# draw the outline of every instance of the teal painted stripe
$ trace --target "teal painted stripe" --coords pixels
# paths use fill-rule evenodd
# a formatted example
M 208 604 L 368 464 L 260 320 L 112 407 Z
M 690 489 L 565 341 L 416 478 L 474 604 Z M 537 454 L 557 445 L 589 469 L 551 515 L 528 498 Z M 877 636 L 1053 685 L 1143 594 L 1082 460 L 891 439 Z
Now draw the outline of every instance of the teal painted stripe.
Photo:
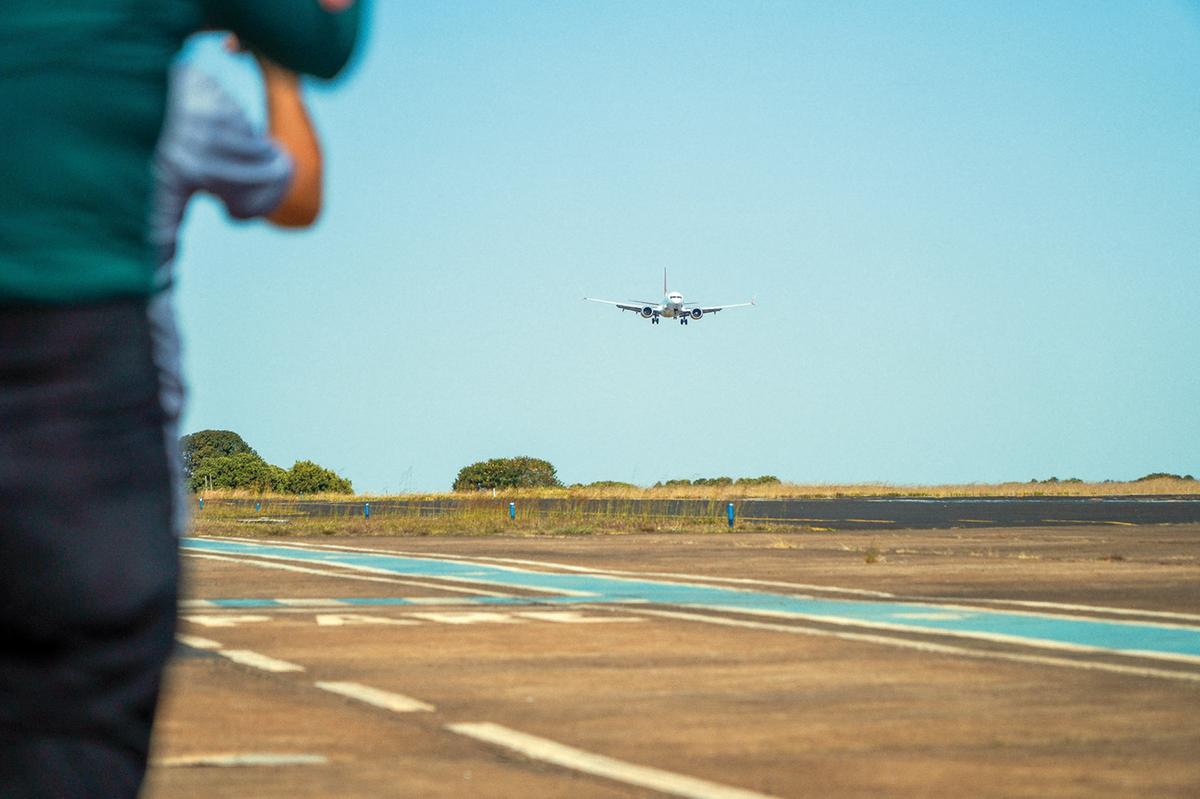
M 274 599 L 242 598 L 228 598 L 226 599 L 219 599 L 207 600 L 215 606 L 229 608 L 251 608 L 274 607 L 282 607 L 284 604 Z
M 719 587 L 592 575 L 536 572 L 512 567 L 351 551 L 317 551 L 261 544 L 190 538 L 183 543 L 186 548 L 231 554 L 271 556 L 309 562 L 368 567 L 400 575 L 482 582 L 512 589 L 535 588 L 588 593 L 588 597 L 482 598 L 475 601 L 498 605 L 525 602 L 599 603 L 636 601 L 695 608 L 716 608 L 728 611 L 779 613 L 867 626 L 885 625 L 915 632 L 933 632 L 971 636 L 1002 636 L 1037 645 L 1087 647 L 1110 651 L 1200 657 L 1200 628 L 1098 619 L 1070 618 L 917 603 L 822 599 Z

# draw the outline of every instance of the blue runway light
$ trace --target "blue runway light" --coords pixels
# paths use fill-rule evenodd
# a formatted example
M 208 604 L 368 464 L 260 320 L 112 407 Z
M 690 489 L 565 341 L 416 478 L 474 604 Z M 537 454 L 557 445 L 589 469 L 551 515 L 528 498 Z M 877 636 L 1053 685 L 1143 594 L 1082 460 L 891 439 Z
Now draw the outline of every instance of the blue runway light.
M 728 526 L 733 529 L 735 520 L 735 508 L 734 503 L 731 502 L 727 504 L 727 508 Z
M 199 504 L 199 510 L 202 511 L 204 506 L 204 498 L 200 496 L 198 500 Z
M 370 509 L 369 502 L 364 502 L 364 518 L 370 518 Z
M 515 520 L 515 502 L 510 502 L 508 507 L 510 520 L 511 519 Z

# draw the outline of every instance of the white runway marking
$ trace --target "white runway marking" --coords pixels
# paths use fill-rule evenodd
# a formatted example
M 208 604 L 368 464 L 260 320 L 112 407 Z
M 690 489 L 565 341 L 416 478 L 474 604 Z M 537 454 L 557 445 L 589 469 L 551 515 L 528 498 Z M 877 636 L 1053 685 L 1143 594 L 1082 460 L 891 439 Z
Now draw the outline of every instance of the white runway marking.
M 420 712 L 431 712 L 435 710 L 434 706 L 428 704 L 407 696 L 351 682 L 315 682 L 318 688 L 397 713 Z
M 631 609 L 635 613 L 683 620 L 818 637 L 829 637 L 851 641 L 884 645 L 931 653 L 1080 669 L 1146 677 L 1163 678 L 1200 683 L 1200 674 L 1194 673 L 1046 656 L 979 650 L 950 645 L 863 633 L 853 633 L 727 618 L 694 613 L 640 609 Z
M 937 597 L 898 594 L 884 591 L 781 581 L 668 572 L 643 572 L 578 566 L 550 561 L 482 556 L 468 556 L 440 553 L 423 553 L 329 544 L 310 544 L 297 546 L 331 550 L 365 552 L 453 560 L 463 562 L 484 562 L 507 563 L 578 573 L 646 578 L 663 578 L 692 581 L 776 587 L 804 591 L 846 594 L 902 601 L 957 602 L 1010 605 L 1038 608 L 1169 619 L 1181 621 L 1200 622 L 1200 614 L 1165 611 L 1159 611 L 1030 600 L 963 597 Z
M 209 754 L 185 756 L 157 758 L 152 761 L 154 767 L 234 767 L 257 766 L 323 765 L 328 763 L 328 758 L 322 755 L 304 754 L 261 753 L 231 753 L 227 754 Z
M 951 597 L 936 601 L 958 602 L 973 602 L 991 604 L 1008 604 L 1027 607 L 1056 609 L 1057 610 L 1072 610 L 1120 615 L 1139 616 L 1154 618 L 1174 619 L 1181 621 L 1200 622 L 1200 614 L 1194 614 L 1165 611 L 1155 611 L 1075 604 L 1039 601 L 999 599 L 959 598 Z M 935 598 L 913 597 L 917 599 L 933 599 Z
M 258 615 L 237 615 L 231 614 L 218 616 L 210 615 L 190 615 L 182 617 L 187 621 L 210 627 L 232 627 L 246 623 L 266 622 L 270 620 L 270 616 Z
M 300 605 L 286 599 L 274 598 L 271 600 L 280 604 L 273 606 L 255 606 L 254 610 L 273 614 L 292 614 L 309 612 L 313 609 L 337 609 L 352 610 L 363 607 L 363 603 L 348 601 L 342 599 L 304 600 Z M 180 601 L 179 607 L 182 611 L 201 609 L 224 612 L 228 616 L 216 615 L 203 615 L 198 618 L 211 619 L 226 618 L 245 610 L 245 606 L 236 606 L 224 605 L 212 600 L 194 599 Z M 392 607 L 417 606 L 455 606 L 470 605 L 474 603 L 474 597 L 405 597 L 402 604 Z M 184 616 L 185 619 L 196 618 L 192 616 Z
M 459 723 L 446 726 L 452 732 L 513 751 L 535 760 L 687 799 L 772 799 L 765 794 L 720 784 L 655 768 L 638 765 L 578 749 L 546 739 L 520 732 L 492 723 Z
M 420 622 L 407 619 L 401 619 L 363 614 L 346 613 L 342 614 L 317 614 L 315 619 L 318 626 L 336 626 L 373 624 L 378 625 L 416 625 Z
M 210 639 L 184 634 L 176 634 L 177 641 L 187 646 L 198 649 L 209 650 L 220 649 L 222 645 L 219 643 Z
M 521 623 L 520 619 L 515 618 L 506 613 L 481 611 L 482 612 L 458 612 L 416 613 L 407 614 L 413 617 L 439 623 L 461 625 L 484 623 Z
M 239 562 L 262 566 L 265 562 L 298 560 L 304 562 L 311 562 L 310 558 L 294 558 L 282 555 L 256 553 L 250 560 L 230 556 L 194 553 L 184 546 L 184 554 L 192 557 Z M 507 597 L 512 595 L 483 590 L 452 587 L 440 584 L 393 578 L 376 578 L 383 582 L 391 582 L 488 596 Z M 522 589 L 527 591 L 565 596 L 586 597 L 595 596 L 592 592 L 555 588 L 547 588 L 523 584 Z M 393 575 L 395 571 L 358 564 L 338 563 L 330 565 L 353 572 L 360 572 L 382 575 Z M 271 563 L 273 567 L 333 576 L 354 577 L 345 571 L 331 571 L 313 570 L 309 567 L 297 567 Z M 454 582 L 476 583 L 483 585 L 505 585 L 501 582 L 459 575 L 432 578 L 443 579 Z M 315 550 L 301 546 L 271 543 L 271 547 L 311 552 Z M 412 557 L 389 551 L 388 554 L 400 557 Z M 495 568 L 518 571 L 522 570 L 500 566 Z M 372 552 L 364 549 L 355 550 L 349 551 Z M 232 539 L 213 539 L 218 540 L 236 540 Z
M 218 650 L 219 654 L 237 663 L 270 672 L 278 673 L 304 671 L 304 667 L 248 650 Z
M 251 558 L 241 558 L 222 555 L 205 554 L 188 551 L 184 548 L 184 555 L 195 558 L 239 563 L 259 567 L 341 578 L 413 586 L 481 596 L 508 597 L 508 594 L 480 589 L 465 588 L 421 581 L 353 573 L 340 570 L 314 568 Z M 358 571 L 374 571 L 368 567 L 358 567 Z M 299 549 L 303 547 L 293 547 Z
M 973 639 L 999 643 L 1093 654 L 1114 654 L 1196 664 L 1200 664 L 1200 656 L 1187 654 L 1102 647 L 1043 639 L 1035 639 L 1017 635 L 969 630 L 963 630 L 890 623 L 882 621 L 863 619 L 854 619 L 835 616 L 754 608 L 739 608 L 733 612 L 778 618 L 790 618 L 847 627 L 861 627 L 898 632 L 906 632 Z M 719 612 L 730 612 L 730 608 L 719 605 L 692 605 L 696 607 Z M 1163 623 L 1146 623 L 1153 626 L 1171 628 L 1179 626 Z M 1043 614 L 1025 613 L 1025 615 L 1061 618 Z M 1111 621 L 1110 624 L 1132 624 L 1124 621 Z
M 580 624 L 641 622 L 645 619 L 633 617 L 585 616 L 579 611 L 526 611 L 517 613 L 513 615 L 536 620 L 560 623 Z
M 1130 647 L 1120 649 L 1068 642 L 1046 637 L 1036 638 L 981 629 L 951 629 L 940 627 L 890 623 L 882 619 L 848 618 L 835 614 L 811 613 L 799 610 L 779 611 L 747 607 L 739 611 L 749 614 L 773 616 L 853 627 L 865 627 L 888 631 L 971 638 L 1002 643 L 1078 652 L 1125 655 L 1186 663 L 1200 663 L 1200 655 L 1168 652 Z M 605 576 L 604 579 L 638 583 L 645 580 L 647 573 L 584 568 L 532 561 L 523 561 L 576 572 L 585 571 Z M 1151 615 L 1134 611 L 1125 613 L 1126 619 L 1103 619 L 1106 625 L 1128 625 L 1132 628 L 1154 627 L 1196 632 L 1196 627 L 1165 621 L 1128 621 L 1132 615 Z M 1054 603 L 1040 603 L 1037 610 L 1007 610 L 1007 614 L 1052 619 L 1078 621 L 1081 616 L 1052 613 L 1040 608 L 1055 608 Z M 925 611 L 912 611 L 916 614 L 933 613 L 965 613 L 968 619 L 982 610 L 979 606 L 946 605 L 944 599 L 935 598 L 940 604 Z M 766 582 L 736 578 L 707 578 L 702 576 L 672 574 L 678 578 L 690 578 L 702 581 L 753 584 Z M 313 545 L 307 551 L 368 551 L 359 548 L 334 545 Z M 1074 610 L 1086 610 L 1093 613 L 1122 610 L 1097 607 L 1073 606 Z M 692 605 L 719 612 L 729 611 L 725 606 Z M 495 558 L 480 558 L 472 560 L 457 558 L 461 562 L 500 561 Z M 744 593 L 749 589 L 722 587 L 722 591 Z M 497 567 L 519 572 L 526 570 L 510 567 Z M 944 619 L 949 617 L 920 616 L 931 619 Z M 292 546 L 298 553 L 307 547 Z M 388 552 L 413 557 L 406 553 Z M 677 586 L 689 583 L 672 582 Z

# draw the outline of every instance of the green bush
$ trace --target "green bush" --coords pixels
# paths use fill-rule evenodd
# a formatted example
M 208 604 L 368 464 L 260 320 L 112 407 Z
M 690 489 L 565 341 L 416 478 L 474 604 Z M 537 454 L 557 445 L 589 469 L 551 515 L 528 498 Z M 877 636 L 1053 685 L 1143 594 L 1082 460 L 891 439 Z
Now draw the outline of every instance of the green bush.
M 279 490 L 280 481 L 279 475 L 283 470 L 269 464 L 251 450 L 229 455 L 218 455 L 206 458 L 196 463 L 188 480 L 188 486 L 193 491 L 228 488 L 247 488 L 260 491 Z
M 699 478 L 692 481 L 692 486 L 727 486 L 733 484 L 733 479 L 726 476 L 711 478 Z
M 194 492 L 215 489 L 246 489 L 263 492 L 288 493 L 352 493 L 351 482 L 310 461 L 299 461 L 290 470 L 268 463 L 235 432 L 223 430 L 206 430 L 184 436 L 180 440 L 186 484 Z
M 452 486 L 454 491 L 466 491 L 508 488 L 561 487 L 554 467 L 548 461 L 524 456 L 508 458 L 497 458 L 475 463 L 462 468 L 459 472 Z
M 296 494 L 333 493 L 352 493 L 351 481 L 339 476 L 334 472 L 311 461 L 296 461 L 290 471 L 286 472 L 286 492 Z
M 777 477 L 773 475 L 764 475 L 757 477 L 746 477 L 738 478 L 735 482 L 736 485 L 771 485 L 780 484 L 781 480 Z

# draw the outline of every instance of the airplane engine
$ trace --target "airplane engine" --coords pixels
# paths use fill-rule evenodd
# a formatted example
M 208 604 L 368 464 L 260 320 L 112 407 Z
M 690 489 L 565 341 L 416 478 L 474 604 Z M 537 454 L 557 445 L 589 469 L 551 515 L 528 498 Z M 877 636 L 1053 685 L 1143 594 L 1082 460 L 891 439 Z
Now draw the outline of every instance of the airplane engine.
M 640 313 L 642 317 L 647 319 L 651 318 L 654 314 L 652 307 L 646 306 L 641 309 Z
M 690 309 L 690 315 L 693 319 L 698 320 L 702 317 L 703 313 L 702 309 L 698 307 Z

